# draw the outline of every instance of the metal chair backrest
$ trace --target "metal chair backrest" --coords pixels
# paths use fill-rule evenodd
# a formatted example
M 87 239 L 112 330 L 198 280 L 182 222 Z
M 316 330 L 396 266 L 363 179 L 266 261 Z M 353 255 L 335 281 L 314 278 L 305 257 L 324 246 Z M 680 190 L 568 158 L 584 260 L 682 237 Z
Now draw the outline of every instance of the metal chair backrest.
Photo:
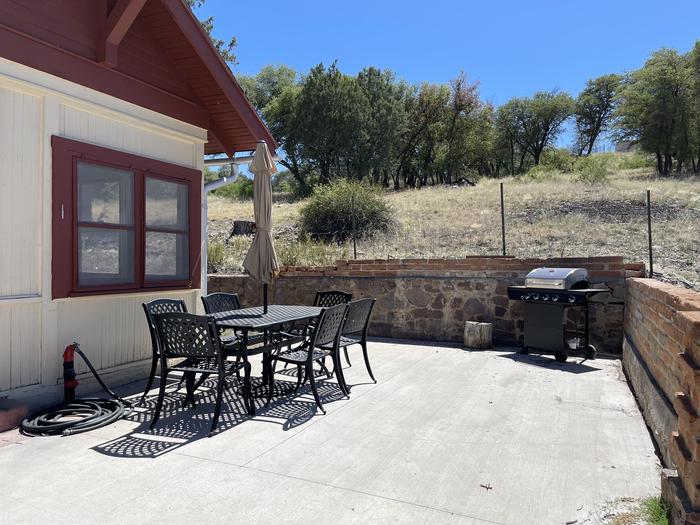
M 342 304 L 349 303 L 352 299 L 352 294 L 336 290 L 329 291 L 317 291 L 313 305 L 315 306 L 327 308 Z
M 209 358 L 221 356 L 220 346 L 215 323 L 213 319 L 207 316 L 202 316 L 186 313 L 167 313 L 155 316 L 156 323 L 161 349 L 161 355 L 166 358 L 192 357 L 199 358 Z
M 238 294 L 234 293 L 217 292 L 201 297 L 206 314 L 210 314 L 240 309 L 241 306 Z
M 142 305 L 146 318 L 152 345 L 152 350 L 155 355 L 159 355 L 160 351 L 156 325 L 154 316 L 165 313 L 187 313 L 187 308 L 185 302 L 181 299 L 156 299 L 149 302 L 142 303 Z
M 323 310 L 319 316 L 318 321 L 313 330 L 311 339 L 312 347 L 328 345 L 333 343 L 334 345 L 338 343 L 341 329 L 347 313 L 348 305 L 344 303 Z
M 364 335 L 368 327 L 375 300 L 376 299 L 367 298 L 358 300 L 349 303 L 347 315 L 342 331 L 342 335 L 348 335 L 362 333 Z

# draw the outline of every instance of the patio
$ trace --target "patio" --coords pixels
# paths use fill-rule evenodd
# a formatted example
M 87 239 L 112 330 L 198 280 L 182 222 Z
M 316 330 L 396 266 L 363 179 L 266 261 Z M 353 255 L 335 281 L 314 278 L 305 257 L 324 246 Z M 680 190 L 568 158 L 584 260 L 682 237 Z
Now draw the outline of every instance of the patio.
M 334 382 L 320 379 L 320 390 L 328 415 L 320 415 L 307 385 L 298 397 L 278 399 L 249 419 L 238 396 L 227 394 L 217 434 L 208 439 L 214 396 L 199 389 L 197 410 L 179 408 L 185 391 L 168 395 L 163 416 L 153 431 L 148 430 L 157 391 L 152 391 L 147 405 L 113 426 L 66 438 L 26 438 L 14 433 L 0 434 L 0 523 L 51 521 L 56 523 L 197 522 L 349 522 L 548 524 L 600 523 L 608 505 L 620 498 L 638 498 L 659 494 L 659 465 L 653 445 L 618 360 L 554 362 L 551 357 L 521 356 L 511 350 L 469 351 L 446 345 L 380 339 L 369 346 L 377 384 L 370 382 L 358 351 L 350 349 L 353 366 L 344 370 L 353 394 L 346 400 Z M 137 398 L 141 382 L 119 391 Z M 295 380 L 285 372 L 278 370 L 277 379 Z

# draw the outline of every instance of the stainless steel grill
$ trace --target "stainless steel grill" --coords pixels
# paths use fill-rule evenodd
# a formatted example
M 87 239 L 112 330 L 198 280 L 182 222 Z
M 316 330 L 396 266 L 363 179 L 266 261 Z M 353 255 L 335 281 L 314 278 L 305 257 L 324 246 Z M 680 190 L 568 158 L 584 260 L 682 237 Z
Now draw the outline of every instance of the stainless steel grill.
M 543 352 L 553 352 L 557 361 L 566 361 L 570 353 L 579 353 L 590 359 L 594 358 L 596 350 L 589 342 L 589 314 L 588 303 L 591 296 L 605 290 L 596 288 L 590 288 L 587 269 L 581 268 L 537 268 L 529 273 L 526 277 L 524 286 L 508 286 L 508 295 L 511 300 L 525 301 L 525 315 L 524 338 L 522 353 L 528 353 L 532 350 Z M 566 311 L 568 307 L 582 307 L 584 311 L 583 326 L 568 327 Z

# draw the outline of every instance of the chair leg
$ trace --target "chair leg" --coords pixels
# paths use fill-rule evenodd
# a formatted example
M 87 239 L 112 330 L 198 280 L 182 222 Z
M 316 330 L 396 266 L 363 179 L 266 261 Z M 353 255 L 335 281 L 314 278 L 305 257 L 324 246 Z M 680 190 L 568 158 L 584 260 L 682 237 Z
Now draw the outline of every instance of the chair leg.
M 374 383 L 378 383 L 377 382 L 373 374 L 370 364 L 368 356 L 367 345 L 366 341 L 362 341 L 361 344 L 363 352 L 364 359 L 367 370 L 370 376 Z
M 150 390 L 152 386 L 155 376 L 156 369 L 158 364 L 158 357 L 154 355 L 152 361 L 150 373 L 147 383 L 146 387 L 140 400 L 139 403 L 142 403 Z
M 339 362 L 341 358 L 339 351 L 331 355 L 334 365 L 334 367 L 337 371 L 336 375 L 337 377 L 339 387 L 345 396 L 349 399 L 349 390 L 345 381 L 343 372 Z
M 298 364 L 297 367 L 297 383 L 295 389 L 295 393 L 297 392 L 300 387 L 302 383 L 303 373 L 302 365 Z M 286 362 L 285 365 L 287 364 Z
M 306 369 L 306 373 L 309 378 L 310 383 L 313 395 L 316 403 L 320 410 L 326 415 L 326 411 L 323 406 L 318 393 L 312 368 L 312 364 L 307 364 Z
M 346 362 L 350 368 L 352 366 L 350 361 L 348 351 L 348 347 L 346 346 L 344 347 L 343 348 Z
M 331 379 L 333 374 L 330 371 L 326 366 L 325 363 L 325 355 L 321 360 L 317 361 L 321 367 L 321 371 L 325 372 L 327 376 L 327 379 Z
M 235 373 L 237 381 L 240 382 L 241 379 L 240 374 L 240 369 L 237 367 Z M 235 362 L 237 366 L 239 364 L 241 360 L 241 359 L 240 355 L 239 357 L 238 355 Z
M 159 389 L 159 393 L 157 402 L 150 428 L 153 429 L 160 416 L 163 404 L 165 393 L 166 384 L 167 372 L 161 369 L 161 379 Z
M 249 382 L 251 366 L 246 360 L 243 365 L 245 377 L 248 378 L 243 384 L 242 393 L 242 398 L 244 406 L 246 413 L 251 414 L 251 402 L 249 398 L 249 386 Z
M 266 405 L 267 407 L 270 403 L 274 394 L 275 379 L 274 378 L 276 362 L 270 359 L 268 364 L 269 368 L 268 392 L 267 395 Z
M 217 427 L 218 421 L 220 414 L 222 402 L 223 393 L 225 381 L 223 377 L 219 376 L 217 383 L 217 393 L 215 410 L 211 429 L 210 434 L 214 432 Z
M 200 378 L 196 384 L 194 385 L 194 389 L 192 390 L 196 391 L 208 378 L 210 374 L 208 373 L 202 373 L 200 376 Z
M 246 362 L 246 366 L 244 368 L 244 385 L 243 389 L 244 393 L 244 397 L 248 400 L 248 415 L 254 416 L 256 411 L 255 402 L 252 395 L 251 388 L 251 367 L 250 363 Z
M 193 409 L 197 407 L 196 406 L 194 397 L 195 383 L 195 372 L 185 372 L 186 394 L 185 398 L 183 402 L 183 408 L 187 406 L 188 402 L 191 402 Z

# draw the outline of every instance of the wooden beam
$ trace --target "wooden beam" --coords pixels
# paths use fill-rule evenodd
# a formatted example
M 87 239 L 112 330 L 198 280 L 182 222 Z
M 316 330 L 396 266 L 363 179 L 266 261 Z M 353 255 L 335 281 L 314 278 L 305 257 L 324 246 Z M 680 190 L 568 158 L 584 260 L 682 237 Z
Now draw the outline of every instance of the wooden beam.
M 99 51 L 98 62 L 107 67 L 116 67 L 118 58 L 118 46 L 130 28 L 141 11 L 147 0 L 118 0 L 117 4 L 112 9 L 107 18 L 102 34 Z

